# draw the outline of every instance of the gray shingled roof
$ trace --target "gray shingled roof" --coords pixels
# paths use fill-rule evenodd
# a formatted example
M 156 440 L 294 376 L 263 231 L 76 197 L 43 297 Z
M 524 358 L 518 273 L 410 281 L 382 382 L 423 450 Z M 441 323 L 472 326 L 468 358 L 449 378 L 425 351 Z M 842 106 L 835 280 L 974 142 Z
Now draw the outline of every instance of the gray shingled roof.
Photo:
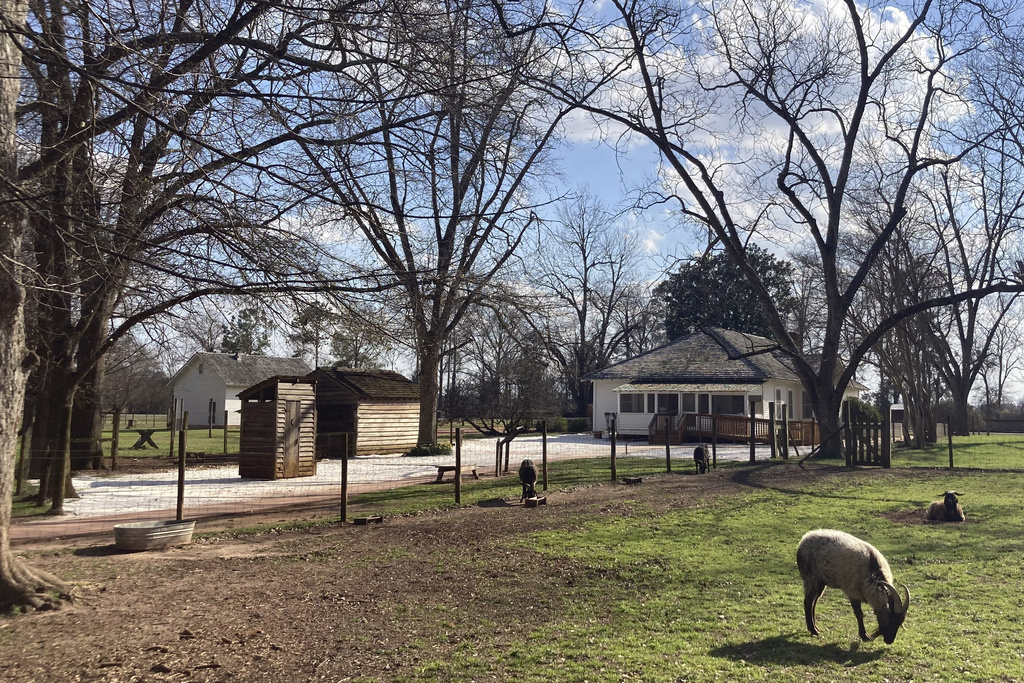
M 769 379 L 800 381 L 787 358 L 778 352 L 768 352 L 742 357 L 760 349 L 770 349 L 775 343 L 762 337 L 716 328 L 709 328 L 680 338 L 651 351 L 583 376 L 584 380 L 621 380 L 638 383 L 762 383 Z
M 320 368 L 315 372 L 318 378 L 326 378 L 335 381 L 351 390 L 362 399 L 372 399 L 419 400 L 419 385 L 396 372 L 387 370 L 367 370 L 347 368 Z
M 232 354 L 200 352 L 193 358 L 204 364 L 204 372 L 212 372 L 219 376 L 227 385 L 249 387 L 272 377 L 280 375 L 289 376 L 305 376 L 311 372 L 309 365 L 300 358 L 287 358 Z

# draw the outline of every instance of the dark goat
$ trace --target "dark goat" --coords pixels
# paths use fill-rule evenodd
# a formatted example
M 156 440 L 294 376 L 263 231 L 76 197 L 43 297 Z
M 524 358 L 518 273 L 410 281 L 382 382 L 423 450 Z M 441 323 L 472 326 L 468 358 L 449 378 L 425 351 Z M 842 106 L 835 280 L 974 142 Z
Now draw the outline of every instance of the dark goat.
M 694 449 L 693 457 L 697 474 L 703 474 L 707 472 L 710 460 L 710 455 L 706 446 L 702 444 Z
M 521 502 L 526 499 L 536 497 L 536 491 L 535 487 L 538 477 L 537 469 L 531 459 L 525 459 L 521 462 L 518 473 L 522 486 Z
M 945 491 L 943 501 L 935 501 L 930 504 L 926 514 L 926 520 L 932 521 L 949 522 L 960 522 L 965 521 L 965 515 L 957 497 L 958 493 L 955 491 Z

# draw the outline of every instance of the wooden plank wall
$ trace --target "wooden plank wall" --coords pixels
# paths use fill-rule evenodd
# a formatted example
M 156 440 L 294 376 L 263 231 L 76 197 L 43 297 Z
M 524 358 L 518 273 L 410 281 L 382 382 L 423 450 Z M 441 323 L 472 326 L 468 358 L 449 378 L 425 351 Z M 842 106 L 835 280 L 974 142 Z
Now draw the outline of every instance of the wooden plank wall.
M 357 455 L 403 453 L 417 445 L 419 421 L 419 402 L 372 402 L 368 401 L 359 405 L 358 413 Z
M 313 385 L 306 383 L 291 384 L 286 382 L 278 385 L 277 416 L 277 435 L 275 473 L 274 479 L 284 477 L 284 441 L 286 414 L 286 401 L 293 400 L 300 401 L 301 420 L 299 442 L 299 459 L 298 476 L 314 476 L 316 472 L 316 416 L 315 395 Z
M 274 418 L 277 407 L 275 403 L 246 402 L 243 406 L 239 452 L 239 475 L 244 478 L 274 479 L 274 461 L 276 449 L 277 435 L 275 431 L 276 423 Z

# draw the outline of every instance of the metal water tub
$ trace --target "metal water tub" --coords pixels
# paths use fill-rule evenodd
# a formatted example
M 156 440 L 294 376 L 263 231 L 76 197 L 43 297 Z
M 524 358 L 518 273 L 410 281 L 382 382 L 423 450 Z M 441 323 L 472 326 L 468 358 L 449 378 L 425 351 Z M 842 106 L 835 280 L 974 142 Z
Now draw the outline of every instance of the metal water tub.
M 130 550 L 134 551 L 161 548 L 177 545 L 190 544 L 195 525 L 195 520 L 150 521 L 118 524 L 114 525 L 115 547 L 122 550 Z

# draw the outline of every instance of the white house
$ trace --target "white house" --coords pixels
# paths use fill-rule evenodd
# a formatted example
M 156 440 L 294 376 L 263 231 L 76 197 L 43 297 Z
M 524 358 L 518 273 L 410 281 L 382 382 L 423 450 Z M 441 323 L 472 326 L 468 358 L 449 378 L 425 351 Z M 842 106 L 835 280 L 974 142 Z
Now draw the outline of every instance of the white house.
M 212 414 L 213 426 L 224 425 L 224 410 L 228 411 L 228 425 L 236 426 L 240 424 L 240 402 L 238 392 L 277 375 L 304 376 L 311 372 L 311 368 L 301 359 L 203 352 L 198 352 L 168 381 L 180 419 L 182 409 L 189 412 L 189 425 L 194 426 L 208 426 Z
M 756 417 L 768 417 L 768 403 L 775 402 L 780 420 L 784 409 L 790 420 L 811 420 L 813 416 L 811 405 L 789 360 L 779 352 L 770 350 L 775 344 L 766 338 L 717 328 L 710 328 L 680 338 L 649 352 L 589 374 L 582 378 L 594 382 L 593 430 L 608 430 L 612 416 L 616 416 L 618 432 L 625 435 L 648 435 L 656 414 L 674 415 L 673 428 L 688 415 L 729 415 L 749 417 L 752 403 Z M 857 397 L 864 386 L 854 382 L 846 391 L 848 396 Z

